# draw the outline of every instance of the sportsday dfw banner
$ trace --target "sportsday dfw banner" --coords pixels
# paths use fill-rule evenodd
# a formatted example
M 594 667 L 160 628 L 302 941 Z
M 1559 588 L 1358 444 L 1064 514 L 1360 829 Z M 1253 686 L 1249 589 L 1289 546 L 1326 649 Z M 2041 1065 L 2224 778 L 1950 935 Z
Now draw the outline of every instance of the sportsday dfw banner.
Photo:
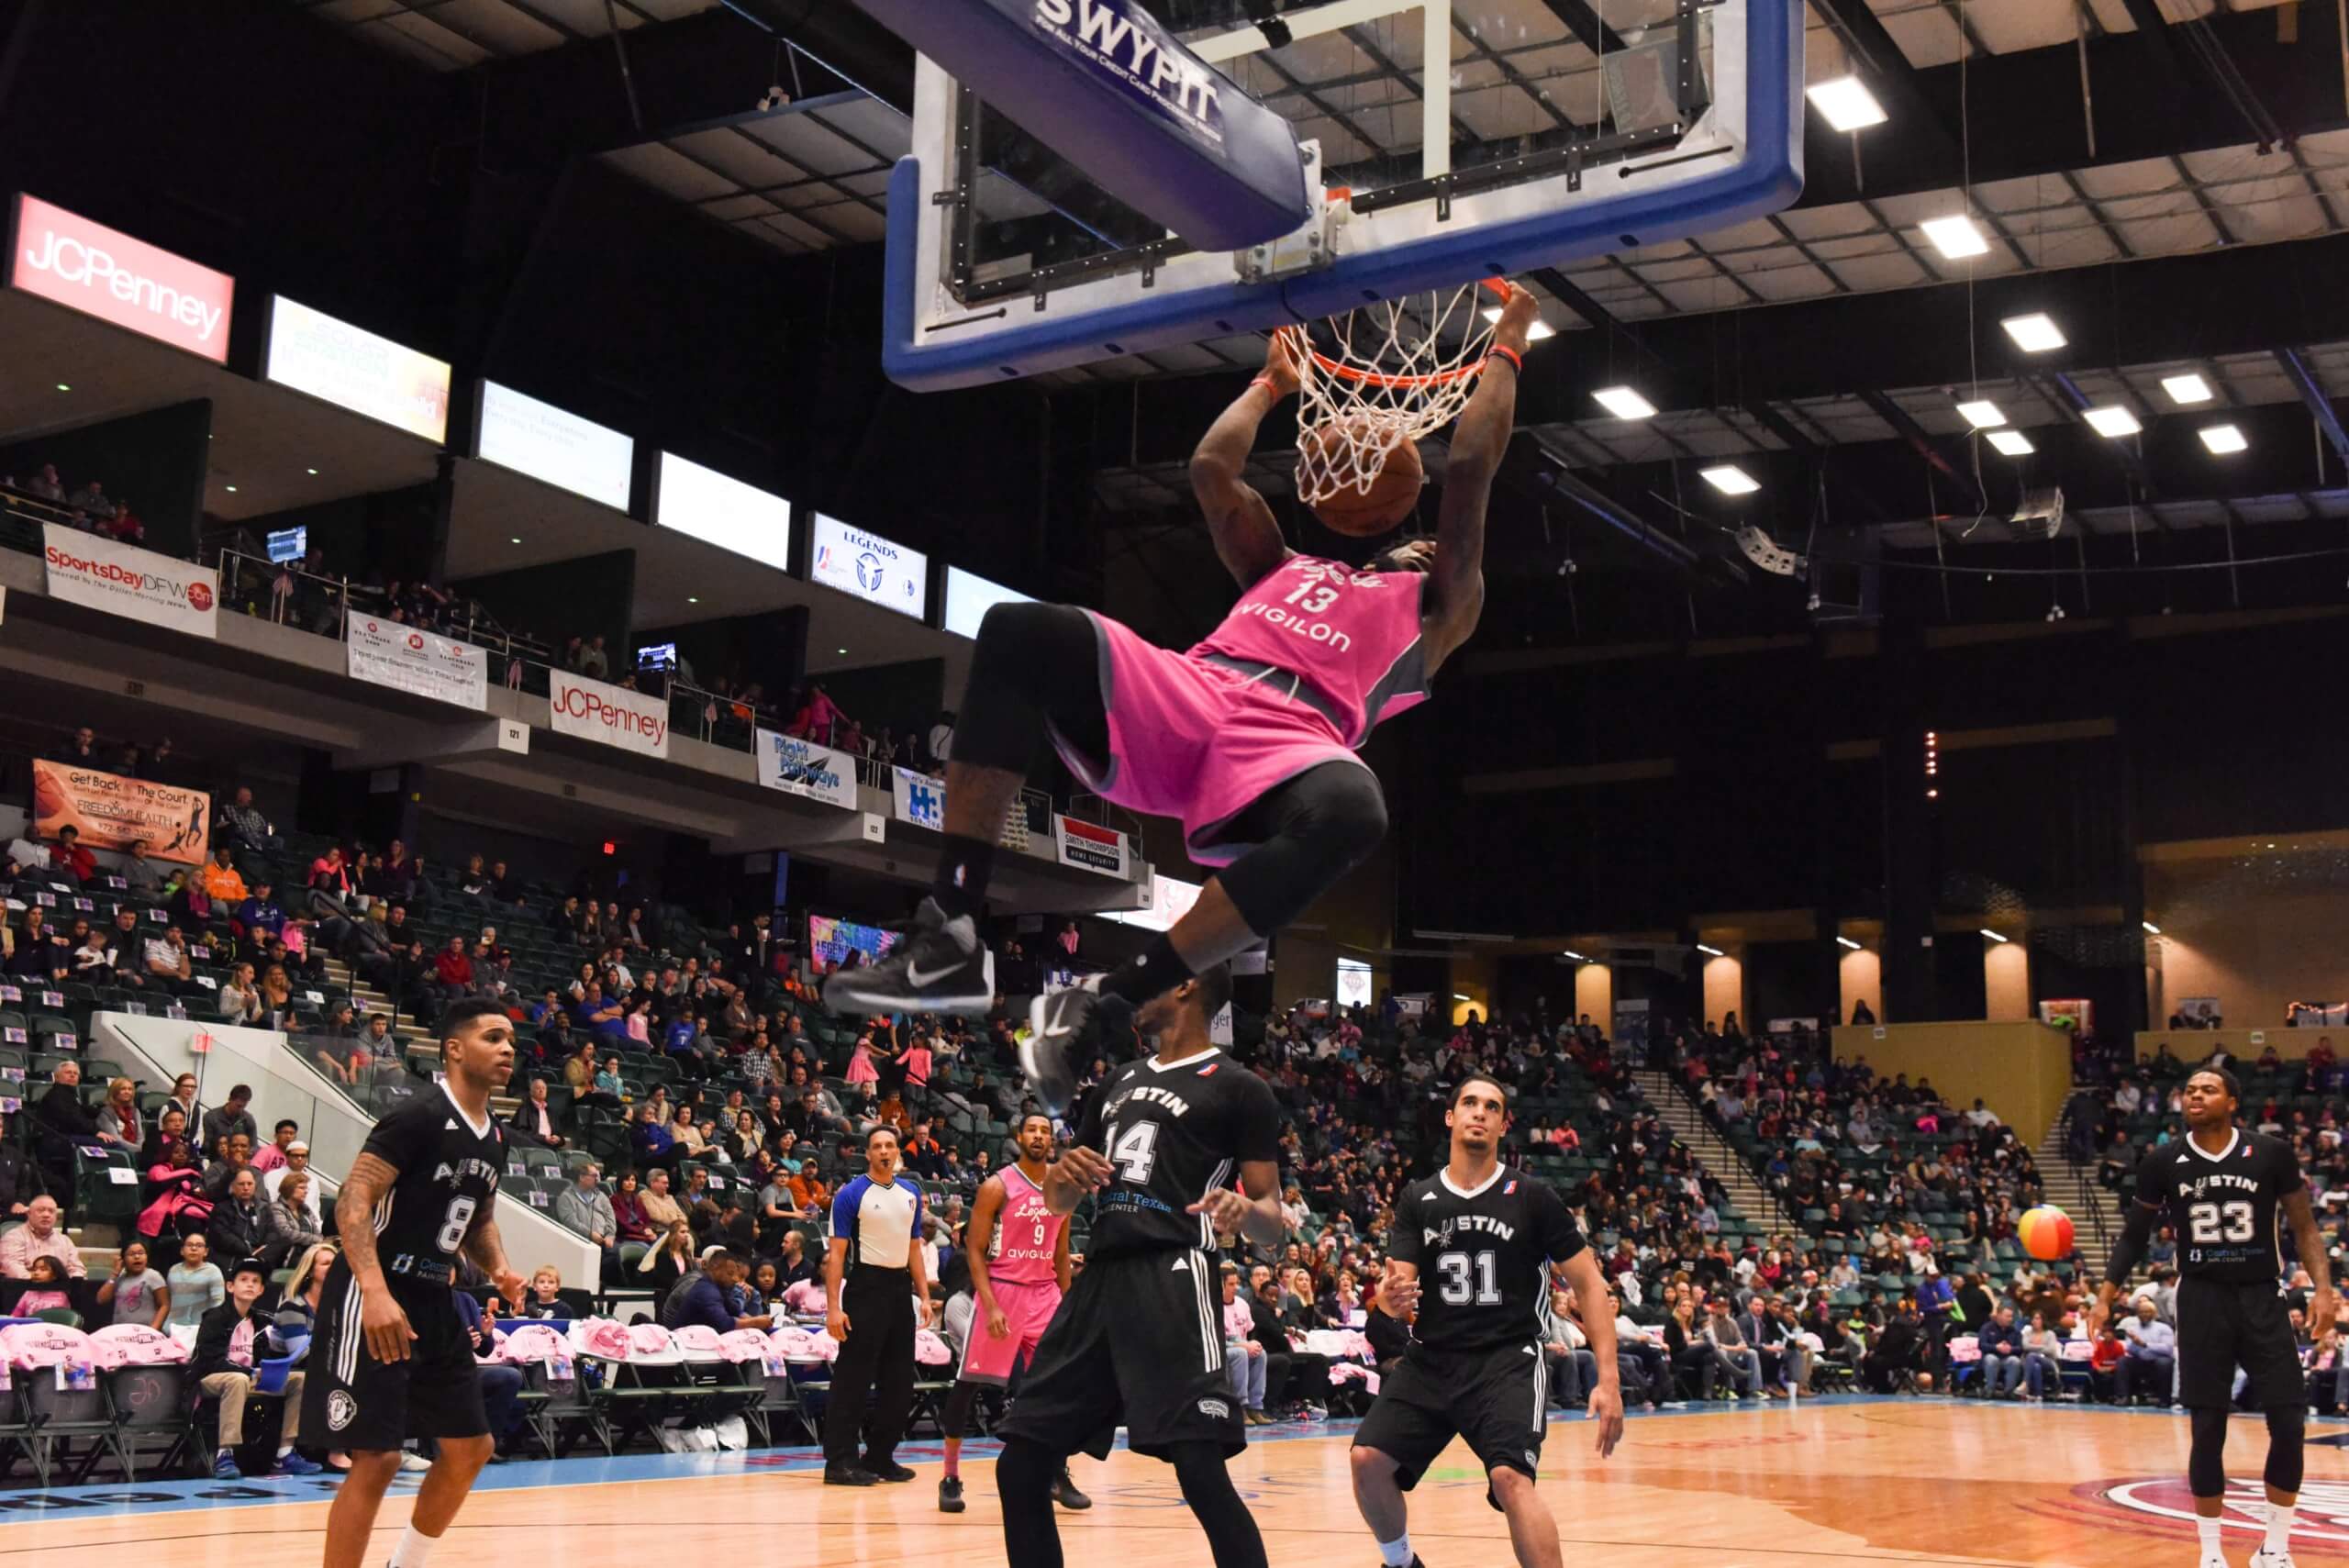
M 846 753 L 773 730 L 759 728 L 754 733 L 759 784 L 763 786 L 845 808 L 853 808 L 857 803 L 856 781 L 852 761 Z
M 353 678 L 482 712 L 486 706 L 486 657 L 483 650 L 406 625 L 367 617 L 352 617 L 347 627 L 347 673 Z
M 669 719 L 666 701 L 556 669 L 551 671 L 551 712 L 552 728 L 557 733 L 580 737 L 664 760 L 669 754 Z
M 1104 828 L 1063 815 L 1054 816 L 1057 859 L 1063 864 L 1123 878 L 1128 873 L 1125 836 L 1116 829 Z
M 217 572 L 53 523 L 43 525 L 48 593 L 51 597 L 208 639 L 217 639 Z

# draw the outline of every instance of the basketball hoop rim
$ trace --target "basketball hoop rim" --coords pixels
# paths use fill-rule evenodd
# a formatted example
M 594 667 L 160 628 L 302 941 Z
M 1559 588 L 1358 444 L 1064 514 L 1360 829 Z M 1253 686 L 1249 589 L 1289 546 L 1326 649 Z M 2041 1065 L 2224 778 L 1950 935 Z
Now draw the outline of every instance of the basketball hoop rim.
M 1448 384 L 1479 373 L 1489 361 L 1489 354 L 1470 363 L 1438 372 L 1407 375 L 1390 374 L 1344 363 L 1315 350 L 1300 327 L 1285 327 L 1275 330 L 1295 335 L 1293 340 L 1323 373 L 1352 383 L 1399 390 Z M 1482 280 L 1475 285 L 1490 291 L 1505 302 L 1516 290 L 1505 279 L 1494 277 Z

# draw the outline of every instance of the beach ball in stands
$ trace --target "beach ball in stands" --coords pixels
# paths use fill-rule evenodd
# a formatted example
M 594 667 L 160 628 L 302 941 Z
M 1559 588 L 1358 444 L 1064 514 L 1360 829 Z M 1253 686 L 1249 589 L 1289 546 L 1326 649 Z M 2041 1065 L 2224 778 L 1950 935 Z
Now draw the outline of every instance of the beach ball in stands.
M 2041 1206 L 2029 1210 L 2020 1218 L 2019 1238 L 2024 1249 L 2032 1258 L 2043 1261 L 2059 1261 L 2071 1256 L 2075 1247 L 2074 1223 L 2064 1211 L 2052 1206 Z

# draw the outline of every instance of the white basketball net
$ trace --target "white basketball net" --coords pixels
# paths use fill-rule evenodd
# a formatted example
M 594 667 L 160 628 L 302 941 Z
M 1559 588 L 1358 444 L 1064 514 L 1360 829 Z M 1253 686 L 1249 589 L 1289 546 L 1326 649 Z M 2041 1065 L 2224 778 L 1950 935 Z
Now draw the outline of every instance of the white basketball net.
M 1300 384 L 1299 446 L 1296 478 L 1300 499 L 1310 506 L 1350 489 L 1366 496 L 1397 443 L 1418 440 L 1455 418 L 1472 393 L 1496 325 L 1484 317 L 1490 284 L 1481 283 L 1361 307 L 1329 319 L 1326 333 L 1309 335 L 1295 328 Z

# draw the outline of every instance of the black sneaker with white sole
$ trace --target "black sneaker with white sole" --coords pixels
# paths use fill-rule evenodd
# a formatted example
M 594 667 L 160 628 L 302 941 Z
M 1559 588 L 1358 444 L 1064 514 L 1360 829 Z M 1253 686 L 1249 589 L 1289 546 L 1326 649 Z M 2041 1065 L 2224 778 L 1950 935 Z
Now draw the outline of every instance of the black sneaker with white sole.
M 1131 1018 L 1133 1004 L 1099 991 L 1103 976 L 1093 973 L 1077 985 L 1035 996 L 1030 1006 L 1030 1034 L 1019 1045 L 1020 1065 L 1030 1089 L 1044 1110 L 1052 1117 L 1065 1116 L 1075 1096 L 1080 1054 L 1099 1041 L 1103 1029 Z
M 949 918 L 934 899 L 925 898 L 918 909 L 914 931 L 885 960 L 871 965 L 835 972 L 823 982 L 822 994 L 826 1006 L 841 1013 L 930 1012 L 984 1017 L 992 1007 L 995 995 L 992 954 L 977 937 L 974 921 L 967 915 Z

